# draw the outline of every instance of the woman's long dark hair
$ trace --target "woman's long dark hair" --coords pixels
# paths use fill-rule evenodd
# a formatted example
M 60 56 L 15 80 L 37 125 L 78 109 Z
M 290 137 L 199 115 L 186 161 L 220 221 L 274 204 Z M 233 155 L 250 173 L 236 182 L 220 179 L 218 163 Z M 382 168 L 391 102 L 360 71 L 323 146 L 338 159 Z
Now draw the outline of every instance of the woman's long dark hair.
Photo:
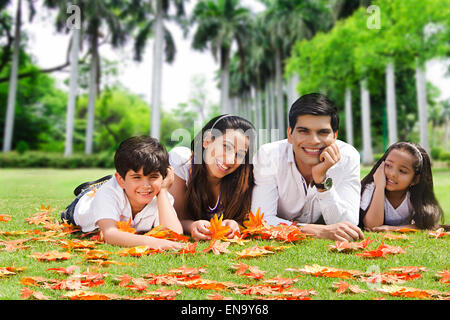
M 208 197 L 207 168 L 203 156 L 204 152 L 203 139 L 208 132 L 212 133 L 213 138 L 223 134 L 229 129 L 240 130 L 249 138 L 249 148 L 245 156 L 243 163 L 233 172 L 223 177 L 221 181 L 221 200 L 223 207 L 223 213 L 224 219 L 232 219 L 242 224 L 243 221 L 251 208 L 251 198 L 254 185 L 253 166 L 251 162 L 253 154 L 255 135 L 255 127 L 247 120 L 237 116 L 227 115 L 223 115 L 211 119 L 202 129 L 191 142 L 191 148 L 193 156 L 189 181 L 187 187 L 185 212 L 188 218 L 195 220 L 202 219 L 210 219 L 207 214 L 209 201 Z
M 410 200 L 414 210 L 414 214 L 412 218 L 419 229 L 434 229 L 438 227 L 439 219 L 444 219 L 443 212 L 436 198 L 434 192 L 433 181 L 431 167 L 431 160 L 427 153 L 420 145 L 408 142 L 397 142 L 390 146 L 383 156 L 374 166 L 370 172 L 361 182 L 361 196 L 367 185 L 373 182 L 373 176 L 375 172 L 380 165 L 387 157 L 390 152 L 395 149 L 405 151 L 411 154 L 415 159 L 413 166 L 415 173 L 415 177 L 419 176 L 419 182 L 409 188 L 410 196 Z M 365 211 L 360 208 L 360 225 L 363 225 L 363 219 L 368 209 Z

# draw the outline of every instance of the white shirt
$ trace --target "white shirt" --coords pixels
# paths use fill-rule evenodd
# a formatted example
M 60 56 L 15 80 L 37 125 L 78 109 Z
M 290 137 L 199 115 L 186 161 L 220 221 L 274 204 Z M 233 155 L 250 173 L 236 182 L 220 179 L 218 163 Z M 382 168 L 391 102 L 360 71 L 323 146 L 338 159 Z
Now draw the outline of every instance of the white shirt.
M 405 198 L 400 205 L 395 209 L 385 196 L 384 211 L 384 225 L 398 226 L 403 225 L 411 224 L 414 211 L 412 204 L 410 200 L 410 194 L 408 191 Z M 361 197 L 361 204 L 360 206 L 362 210 L 366 211 L 371 203 L 375 189 L 375 185 L 372 181 L 372 183 L 366 185 L 366 186 Z
M 174 147 L 169 153 L 169 162 L 170 166 L 174 169 L 174 173 L 180 178 L 185 181 L 187 186 L 189 180 L 190 174 L 191 160 L 192 150 L 186 147 Z
M 112 219 L 118 221 L 123 221 L 128 222 L 131 217 L 131 227 L 136 229 L 136 232 L 146 232 L 159 225 L 159 217 L 158 213 L 157 200 L 156 196 L 139 212 L 132 219 L 132 211 L 128 198 L 123 190 L 119 185 L 114 175 L 110 180 L 102 185 L 95 193 L 89 192 L 82 196 L 75 207 L 74 214 L 75 223 L 80 226 L 83 232 L 89 232 L 98 228 L 97 221 L 104 219 Z M 169 199 L 172 205 L 174 201 L 172 195 L 169 194 Z
M 260 207 L 266 221 L 270 224 L 275 225 L 282 223 L 290 224 L 293 220 L 302 224 L 308 224 L 315 223 L 322 215 L 326 224 L 334 224 L 339 222 L 348 221 L 357 225 L 359 220 L 360 188 L 360 157 L 358 151 L 352 146 L 339 140 L 335 142 L 340 149 L 341 160 L 327 171 L 327 176 L 333 179 L 333 185 L 330 190 L 321 193 L 314 187 L 308 186 L 305 180 L 297 168 L 292 146 L 286 139 L 261 146 L 253 160 L 254 168 L 255 185 L 252 198 L 252 212 L 256 212 Z

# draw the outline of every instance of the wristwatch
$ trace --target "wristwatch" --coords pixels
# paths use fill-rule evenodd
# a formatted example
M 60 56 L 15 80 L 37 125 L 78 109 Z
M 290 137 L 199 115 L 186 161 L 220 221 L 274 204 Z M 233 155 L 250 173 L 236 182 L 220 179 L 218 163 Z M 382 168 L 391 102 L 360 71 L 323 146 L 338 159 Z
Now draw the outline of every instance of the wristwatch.
M 314 186 L 318 189 L 324 190 L 326 191 L 330 189 L 332 187 L 333 183 L 331 178 L 330 177 L 326 177 L 324 181 L 321 183 L 320 184 L 316 183 L 313 181 Z

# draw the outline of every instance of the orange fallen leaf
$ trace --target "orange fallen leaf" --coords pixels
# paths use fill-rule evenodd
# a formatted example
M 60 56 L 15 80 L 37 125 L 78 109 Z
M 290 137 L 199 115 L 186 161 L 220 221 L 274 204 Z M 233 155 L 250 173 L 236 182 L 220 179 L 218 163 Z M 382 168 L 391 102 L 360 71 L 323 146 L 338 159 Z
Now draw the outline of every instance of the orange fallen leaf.
M 119 230 L 125 232 L 132 233 L 136 233 L 136 229 L 131 227 L 131 221 L 132 223 L 131 216 L 128 221 L 129 222 L 121 221 L 117 221 L 116 223 Z
M 436 276 L 440 278 L 440 282 L 443 283 L 450 283 L 450 270 L 444 270 L 435 274 L 437 275 Z
M 255 246 L 253 247 L 247 248 L 242 250 L 242 251 L 235 253 L 239 256 L 236 258 L 250 258 L 262 256 L 275 253 L 272 251 L 267 250 L 263 247 Z
M 205 253 L 212 250 L 215 255 L 218 255 L 222 253 L 229 253 L 231 252 L 227 249 L 230 244 L 230 242 L 222 242 L 219 240 L 212 240 L 207 248 L 201 251 Z
M 90 291 L 76 290 L 77 291 L 70 292 L 62 296 L 62 297 L 71 299 L 72 300 L 116 300 L 121 299 L 121 297 L 115 294 L 107 294 L 94 292 Z
M 263 278 L 266 272 L 259 269 L 259 267 L 255 266 L 251 266 L 242 263 L 236 264 L 235 264 L 230 267 L 237 270 L 236 273 L 238 275 L 242 275 L 248 277 L 248 278 L 259 279 Z M 248 272 L 245 271 L 249 270 L 248 271 Z
M 339 281 L 341 282 L 335 283 L 334 282 L 333 287 L 337 288 L 336 293 L 340 294 L 343 293 L 347 292 L 352 293 L 365 293 L 366 291 L 367 290 L 360 289 L 359 286 L 355 285 L 351 285 L 343 281 Z
M 196 275 L 200 273 L 205 273 L 207 272 L 205 268 L 202 266 L 198 268 L 193 268 L 187 267 L 183 265 L 183 266 L 180 267 L 175 269 L 170 269 L 169 272 L 172 273 L 184 275 Z
M 25 267 L 0 267 L 0 278 L 7 276 L 15 275 L 16 274 L 25 270 L 27 268 Z
M 231 297 L 227 297 L 222 295 L 218 293 L 212 293 L 214 294 L 209 294 L 206 296 L 208 300 L 233 300 L 233 298 Z
M 162 227 L 164 226 L 159 225 L 146 233 L 144 235 L 162 239 L 165 239 L 173 241 L 180 241 L 185 242 L 189 241 L 189 237 L 177 233 L 168 228 Z
M 418 232 L 418 230 L 417 229 L 407 228 L 401 228 L 393 230 L 394 232 L 405 233 L 411 233 Z
M 393 240 L 405 240 L 410 238 L 405 234 L 400 234 L 398 235 L 388 232 L 383 235 L 383 238 Z
M 229 232 L 230 228 L 229 226 L 223 226 L 222 224 L 223 214 L 219 219 L 215 213 L 214 216 L 210 221 L 210 225 L 208 228 L 209 231 L 211 231 L 211 239 L 221 239 L 225 238 L 225 235 Z
M 196 253 L 196 248 L 198 244 L 198 242 L 194 242 L 196 243 L 191 243 L 187 244 L 184 248 L 177 250 L 179 251 L 174 252 L 174 254 L 181 254 L 192 253 Z
M 128 256 L 128 255 L 136 257 L 140 257 L 144 255 L 148 255 L 153 252 L 151 248 L 147 246 L 134 246 L 136 247 L 125 248 L 116 252 L 116 254 L 120 255 L 121 256 Z M 155 248 L 155 251 L 159 252 L 163 252 L 160 250 L 156 250 Z
M 318 265 L 306 265 L 302 268 L 297 269 L 293 268 L 286 268 L 285 271 L 290 271 L 299 272 L 305 274 L 309 274 L 318 277 L 338 278 L 345 279 L 353 279 L 358 276 L 364 273 L 358 270 L 348 270 L 330 267 L 325 267 Z
M 375 288 L 376 291 L 394 296 L 403 297 L 423 299 L 431 299 L 435 298 L 439 299 L 450 296 L 450 293 L 444 293 L 434 290 L 429 290 L 407 287 L 403 287 L 392 285 L 394 286 L 384 286 L 380 288 Z
M 78 266 L 73 265 L 65 268 L 63 267 L 55 268 L 51 268 L 44 270 L 47 271 L 54 271 L 58 273 L 65 274 L 72 274 L 75 270 L 79 270 L 80 267 Z
M 264 282 L 269 284 L 283 286 L 290 286 L 299 280 L 297 278 L 301 276 L 298 276 L 294 278 L 284 278 L 279 275 L 278 275 L 275 277 L 270 279 L 264 280 Z
M 62 260 L 66 260 L 72 257 L 72 255 L 70 253 L 66 252 L 50 251 L 50 252 L 41 253 L 37 252 L 36 253 L 32 253 L 32 257 L 36 258 L 39 261 L 49 261 Z
M 34 291 L 30 289 L 25 287 L 26 288 L 21 289 L 20 294 L 21 292 L 21 299 L 28 299 L 31 297 L 32 297 L 38 300 L 49 300 L 49 297 L 48 297 L 44 295 L 40 292 Z
M 31 239 L 15 239 L 17 240 L 12 240 L 6 241 L 0 240 L 0 245 L 4 245 L 5 247 L 2 249 L 8 252 L 12 252 L 21 249 L 28 249 L 31 247 L 29 246 L 23 246 L 23 243 L 28 241 Z
M 426 267 L 422 266 L 406 266 L 404 267 L 396 267 L 390 268 L 391 271 L 409 274 L 413 274 L 421 272 L 425 272 L 428 271 Z
M 444 228 L 439 228 L 438 230 L 434 231 L 430 231 L 427 233 L 430 237 L 439 238 L 449 235 L 450 235 L 450 232 L 444 232 Z
M 337 241 L 336 240 L 335 245 L 330 245 L 328 246 L 330 251 L 346 252 L 359 250 L 364 249 L 371 243 L 375 240 L 370 240 L 370 236 L 368 238 L 360 242 Z
M 264 214 L 265 213 L 260 213 L 260 208 L 258 208 L 256 214 L 253 214 L 250 210 L 248 217 L 248 219 L 243 222 L 245 229 L 243 229 L 243 233 L 244 235 L 248 234 L 252 234 L 261 232 L 266 227 L 263 220 Z
M 373 258 L 384 257 L 388 254 L 400 254 L 405 253 L 404 249 L 400 247 L 396 246 L 392 246 L 382 243 L 379 247 L 374 250 L 369 251 L 365 251 L 361 253 L 355 255 L 367 258 Z
M 4 214 L 0 214 L 0 222 L 9 222 L 11 219 L 11 215 Z

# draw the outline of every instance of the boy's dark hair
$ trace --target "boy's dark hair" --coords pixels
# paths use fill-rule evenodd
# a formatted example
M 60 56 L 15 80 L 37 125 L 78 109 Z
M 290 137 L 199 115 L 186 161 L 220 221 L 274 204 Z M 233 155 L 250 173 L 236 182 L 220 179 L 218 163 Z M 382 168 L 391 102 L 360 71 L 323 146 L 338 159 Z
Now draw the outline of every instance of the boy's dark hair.
M 167 151 L 163 145 L 156 139 L 149 136 L 133 136 L 121 142 L 115 154 L 114 161 L 116 170 L 122 178 L 125 178 L 126 174 L 130 169 L 136 172 L 143 168 L 143 174 L 147 175 L 153 172 L 160 172 L 164 179 L 165 178 L 169 164 L 169 159 Z
M 339 125 L 339 118 L 337 108 L 333 102 L 326 96 L 322 94 L 318 93 L 311 93 L 302 96 L 293 103 L 290 109 L 289 114 L 289 124 L 292 133 L 294 129 L 298 118 L 298 117 L 302 115 L 329 116 L 331 117 L 331 125 L 333 132 L 337 132 Z

